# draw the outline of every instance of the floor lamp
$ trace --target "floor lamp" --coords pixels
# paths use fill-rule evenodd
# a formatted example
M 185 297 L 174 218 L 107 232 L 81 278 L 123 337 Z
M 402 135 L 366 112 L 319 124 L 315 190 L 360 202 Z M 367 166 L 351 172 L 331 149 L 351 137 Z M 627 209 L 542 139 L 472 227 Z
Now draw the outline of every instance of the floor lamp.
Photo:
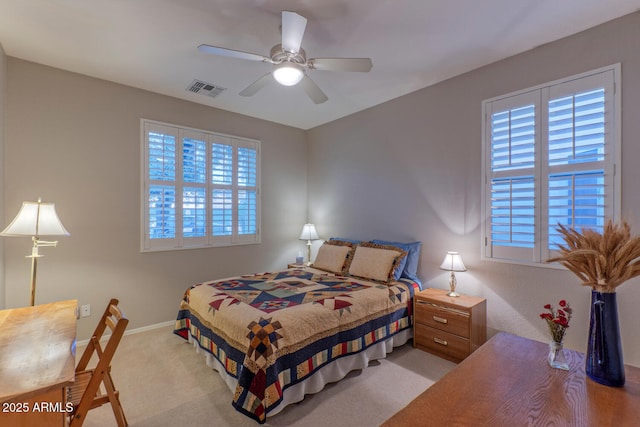
M 33 242 L 32 253 L 26 257 L 31 259 L 31 279 L 30 302 L 31 307 L 35 304 L 35 297 L 37 266 L 37 258 L 44 256 L 39 254 L 39 247 L 49 247 L 57 245 L 57 241 L 49 241 L 41 240 L 39 236 L 70 235 L 62 224 L 56 213 L 54 203 L 43 203 L 39 198 L 37 202 L 24 202 L 21 209 L 11 223 L 4 229 L 0 235 L 5 236 L 31 237 Z

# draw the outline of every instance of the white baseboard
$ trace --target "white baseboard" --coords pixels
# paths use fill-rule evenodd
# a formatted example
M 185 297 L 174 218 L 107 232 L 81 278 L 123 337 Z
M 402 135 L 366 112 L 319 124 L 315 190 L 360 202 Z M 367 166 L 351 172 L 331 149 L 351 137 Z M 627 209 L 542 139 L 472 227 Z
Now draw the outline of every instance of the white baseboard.
M 125 331 L 124 335 L 129 335 L 133 334 L 140 333 L 156 329 L 175 325 L 176 320 L 172 320 L 164 322 L 163 322 L 146 326 L 130 330 Z
M 160 328 L 171 326 L 175 325 L 175 320 L 170 320 L 172 321 L 168 321 L 150 325 L 125 331 L 124 334 L 125 336 L 144 332 Z M 89 339 L 85 339 L 76 343 L 77 347 L 87 346 Z M 107 340 L 110 335 L 105 335 L 101 338 L 101 342 Z

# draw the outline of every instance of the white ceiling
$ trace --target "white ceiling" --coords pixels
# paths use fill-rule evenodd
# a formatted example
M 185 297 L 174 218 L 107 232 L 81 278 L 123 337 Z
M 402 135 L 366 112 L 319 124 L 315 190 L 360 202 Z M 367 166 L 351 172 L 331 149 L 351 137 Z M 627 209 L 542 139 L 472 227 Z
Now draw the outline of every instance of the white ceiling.
M 640 0 L 237 0 L 0 0 L 0 41 L 7 55 L 303 129 L 308 129 L 417 90 L 448 78 L 594 26 L 640 9 Z M 279 28 L 282 10 L 294 11 L 306 17 L 308 22 L 302 45 L 309 57 L 371 57 L 374 67 L 368 74 L 309 70 L 308 74 L 330 98 L 323 104 L 315 105 L 299 87 L 284 87 L 273 82 L 252 97 L 242 97 L 237 94 L 258 78 L 271 70 L 272 65 L 199 53 L 197 46 L 204 43 L 268 56 L 271 47 L 280 42 Z M 194 78 L 227 88 L 215 98 L 186 91 Z

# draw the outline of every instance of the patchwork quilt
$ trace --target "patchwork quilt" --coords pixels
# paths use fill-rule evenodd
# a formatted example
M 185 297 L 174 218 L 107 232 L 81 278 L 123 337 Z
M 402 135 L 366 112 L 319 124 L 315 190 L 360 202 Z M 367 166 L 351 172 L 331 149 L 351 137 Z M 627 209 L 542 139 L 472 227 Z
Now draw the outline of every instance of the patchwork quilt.
M 181 302 L 174 332 L 185 339 L 190 335 L 208 352 L 224 366 L 227 373 L 238 380 L 232 403 L 237 410 L 261 423 L 265 423 L 267 414 L 279 404 L 286 388 L 306 379 L 320 368 L 341 357 L 357 353 L 411 326 L 412 315 L 411 300 L 419 286 L 409 280 L 384 284 L 328 273 L 310 268 L 304 268 L 236 277 L 198 284 L 187 289 Z

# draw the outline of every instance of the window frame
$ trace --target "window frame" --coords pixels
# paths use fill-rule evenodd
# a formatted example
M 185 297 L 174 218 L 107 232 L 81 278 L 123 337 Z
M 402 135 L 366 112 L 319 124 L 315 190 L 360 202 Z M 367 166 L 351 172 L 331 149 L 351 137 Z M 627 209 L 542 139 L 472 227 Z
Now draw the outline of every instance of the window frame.
M 140 219 L 140 252 L 149 252 L 235 246 L 261 243 L 261 142 L 255 139 L 225 134 L 141 118 L 140 123 L 141 140 Z M 150 238 L 150 221 L 149 190 L 152 185 L 166 185 L 174 187 L 175 197 L 175 236 L 166 238 Z M 156 132 L 175 137 L 175 181 L 152 180 L 149 173 L 150 167 L 148 132 Z M 184 236 L 184 208 L 185 196 L 184 189 L 190 188 L 205 189 L 205 215 L 204 236 Z M 186 180 L 183 171 L 184 144 L 185 140 L 200 141 L 205 142 L 205 183 Z M 221 188 L 231 192 L 231 233 L 227 235 L 213 235 L 213 191 Z M 231 184 L 223 185 L 214 182 L 213 173 L 212 148 L 216 144 L 232 146 L 231 173 Z M 252 209 L 255 213 L 255 233 L 241 233 L 238 226 L 240 205 L 238 195 L 242 190 L 254 193 Z M 244 147 L 251 151 L 255 150 L 255 179 L 249 184 L 240 184 L 238 175 L 239 165 L 238 151 Z
M 610 103 L 612 108 L 605 109 L 605 139 L 605 157 L 603 163 L 605 186 L 605 199 L 607 203 L 605 217 L 618 221 L 621 214 L 621 175 L 620 171 L 622 142 L 621 137 L 621 67 L 618 63 L 503 95 L 482 101 L 482 124 L 481 235 L 481 260 L 553 268 L 561 268 L 558 263 L 546 263 L 546 259 L 554 256 L 554 252 L 549 250 L 549 226 L 548 222 L 549 206 L 548 196 L 550 168 L 548 158 L 549 106 L 548 101 L 559 97 L 549 95 L 554 88 L 563 87 L 579 86 L 594 79 L 603 78 L 610 85 L 610 94 L 605 94 L 605 104 Z M 491 199 L 491 183 L 494 176 L 491 161 L 491 152 L 492 146 L 491 127 L 492 113 L 501 110 L 495 107 L 501 105 L 516 105 L 514 99 L 528 97 L 535 102 L 535 133 L 534 166 L 532 172 L 534 179 L 534 208 L 535 212 L 534 231 L 534 248 L 511 248 L 497 254 L 492 252 L 491 236 L 492 232 Z M 581 170 L 582 165 L 578 164 L 574 168 L 562 167 L 577 172 Z M 578 91 L 568 91 L 572 93 L 582 93 Z

